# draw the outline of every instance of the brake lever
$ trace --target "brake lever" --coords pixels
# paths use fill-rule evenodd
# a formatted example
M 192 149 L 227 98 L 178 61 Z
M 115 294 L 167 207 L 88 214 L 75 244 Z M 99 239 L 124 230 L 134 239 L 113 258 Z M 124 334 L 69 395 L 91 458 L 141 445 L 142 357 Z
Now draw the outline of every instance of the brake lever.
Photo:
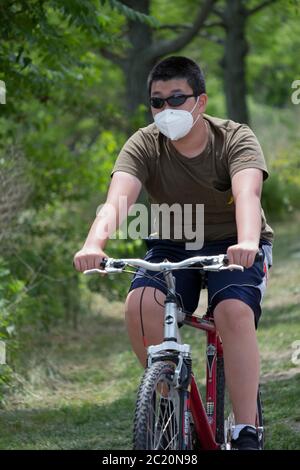
M 91 269 L 83 271 L 83 274 L 86 275 L 96 274 L 97 273 L 102 274 L 106 274 L 106 271 L 105 270 L 101 270 L 96 268 L 92 269 Z
M 231 271 L 235 270 L 243 272 L 244 271 L 244 267 L 239 265 L 233 264 L 231 264 L 227 266 L 222 265 L 221 267 L 220 265 L 219 271 L 225 270 L 229 270 Z
M 220 263 L 221 264 L 217 264 L 209 266 L 204 266 L 200 269 L 206 271 L 212 271 L 216 272 L 219 271 L 228 270 L 232 271 L 233 270 L 244 271 L 244 267 L 239 265 L 233 264 L 226 266 Z
M 121 273 L 123 269 L 122 268 L 118 268 L 108 267 L 104 270 L 96 268 L 88 270 L 83 271 L 83 274 L 87 275 L 94 274 L 102 274 L 117 273 Z

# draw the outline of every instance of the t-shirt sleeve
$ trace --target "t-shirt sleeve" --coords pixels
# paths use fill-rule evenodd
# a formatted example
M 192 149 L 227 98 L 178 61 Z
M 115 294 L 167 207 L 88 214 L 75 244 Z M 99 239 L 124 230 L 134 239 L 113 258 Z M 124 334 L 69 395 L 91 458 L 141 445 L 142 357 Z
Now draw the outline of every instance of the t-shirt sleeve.
M 255 135 L 247 125 L 242 125 L 234 134 L 231 139 L 227 150 L 229 171 L 231 179 L 238 172 L 244 169 L 253 168 L 261 169 L 263 172 L 263 179 L 265 180 L 268 176 L 268 170 L 262 149 Z
M 122 171 L 130 174 L 136 177 L 140 180 L 142 184 L 145 184 L 149 176 L 150 168 L 150 154 L 151 150 L 147 144 L 147 140 L 140 129 L 129 138 L 121 150 L 117 158 L 112 171 L 111 176 L 118 171 Z

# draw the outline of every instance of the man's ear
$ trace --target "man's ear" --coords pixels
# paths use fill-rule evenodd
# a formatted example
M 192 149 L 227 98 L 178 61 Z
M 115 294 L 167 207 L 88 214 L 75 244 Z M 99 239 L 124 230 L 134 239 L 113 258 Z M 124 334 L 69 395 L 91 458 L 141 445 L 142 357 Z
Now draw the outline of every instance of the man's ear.
M 199 109 L 201 113 L 204 113 L 206 109 L 207 106 L 208 98 L 207 94 L 203 93 L 199 96 Z

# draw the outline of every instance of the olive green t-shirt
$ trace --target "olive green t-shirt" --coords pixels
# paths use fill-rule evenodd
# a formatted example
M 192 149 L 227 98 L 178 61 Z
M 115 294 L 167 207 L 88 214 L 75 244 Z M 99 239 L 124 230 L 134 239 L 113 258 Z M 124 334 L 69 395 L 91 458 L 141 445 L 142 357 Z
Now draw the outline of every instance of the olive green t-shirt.
M 178 152 L 173 145 L 171 140 L 162 134 L 154 123 L 140 129 L 131 136 L 120 151 L 112 172 L 120 171 L 128 173 L 138 178 L 144 186 L 149 196 L 151 204 L 171 204 L 190 205 L 193 211 L 197 211 L 196 204 L 204 204 L 204 241 L 215 241 L 238 236 L 235 215 L 235 207 L 231 190 L 231 179 L 239 171 L 248 168 L 262 169 L 264 180 L 268 177 L 267 167 L 262 150 L 255 135 L 247 125 L 237 123 L 233 121 L 216 118 L 203 114 L 208 125 L 209 133 L 208 143 L 202 153 L 195 157 L 191 158 L 186 157 Z M 261 213 L 262 220 L 261 239 L 273 242 L 273 231 L 266 221 L 263 209 Z

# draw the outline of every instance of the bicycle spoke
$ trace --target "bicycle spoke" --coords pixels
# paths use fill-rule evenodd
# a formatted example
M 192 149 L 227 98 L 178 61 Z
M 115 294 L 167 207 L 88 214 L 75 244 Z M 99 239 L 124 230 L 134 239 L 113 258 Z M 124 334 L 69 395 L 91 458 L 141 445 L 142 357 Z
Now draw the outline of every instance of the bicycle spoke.
M 146 373 L 146 378 L 141 387 L 142 393 L 140 395 L 143 399 L 143 407 L 139 408 L 135 425 L 136 440 L 137 444 L 135 444 L 138 449 L 161 450 L 179 450 L 182 442 L 181 434 L 183 427 L 180 421 L 181 417 L 182 397 L 180 391 L 173 385 L 173 371 L 175 366 L 160 362 L 156 362 Z M 145 383 L 150 384 L 150 386 L 144 388 Z

